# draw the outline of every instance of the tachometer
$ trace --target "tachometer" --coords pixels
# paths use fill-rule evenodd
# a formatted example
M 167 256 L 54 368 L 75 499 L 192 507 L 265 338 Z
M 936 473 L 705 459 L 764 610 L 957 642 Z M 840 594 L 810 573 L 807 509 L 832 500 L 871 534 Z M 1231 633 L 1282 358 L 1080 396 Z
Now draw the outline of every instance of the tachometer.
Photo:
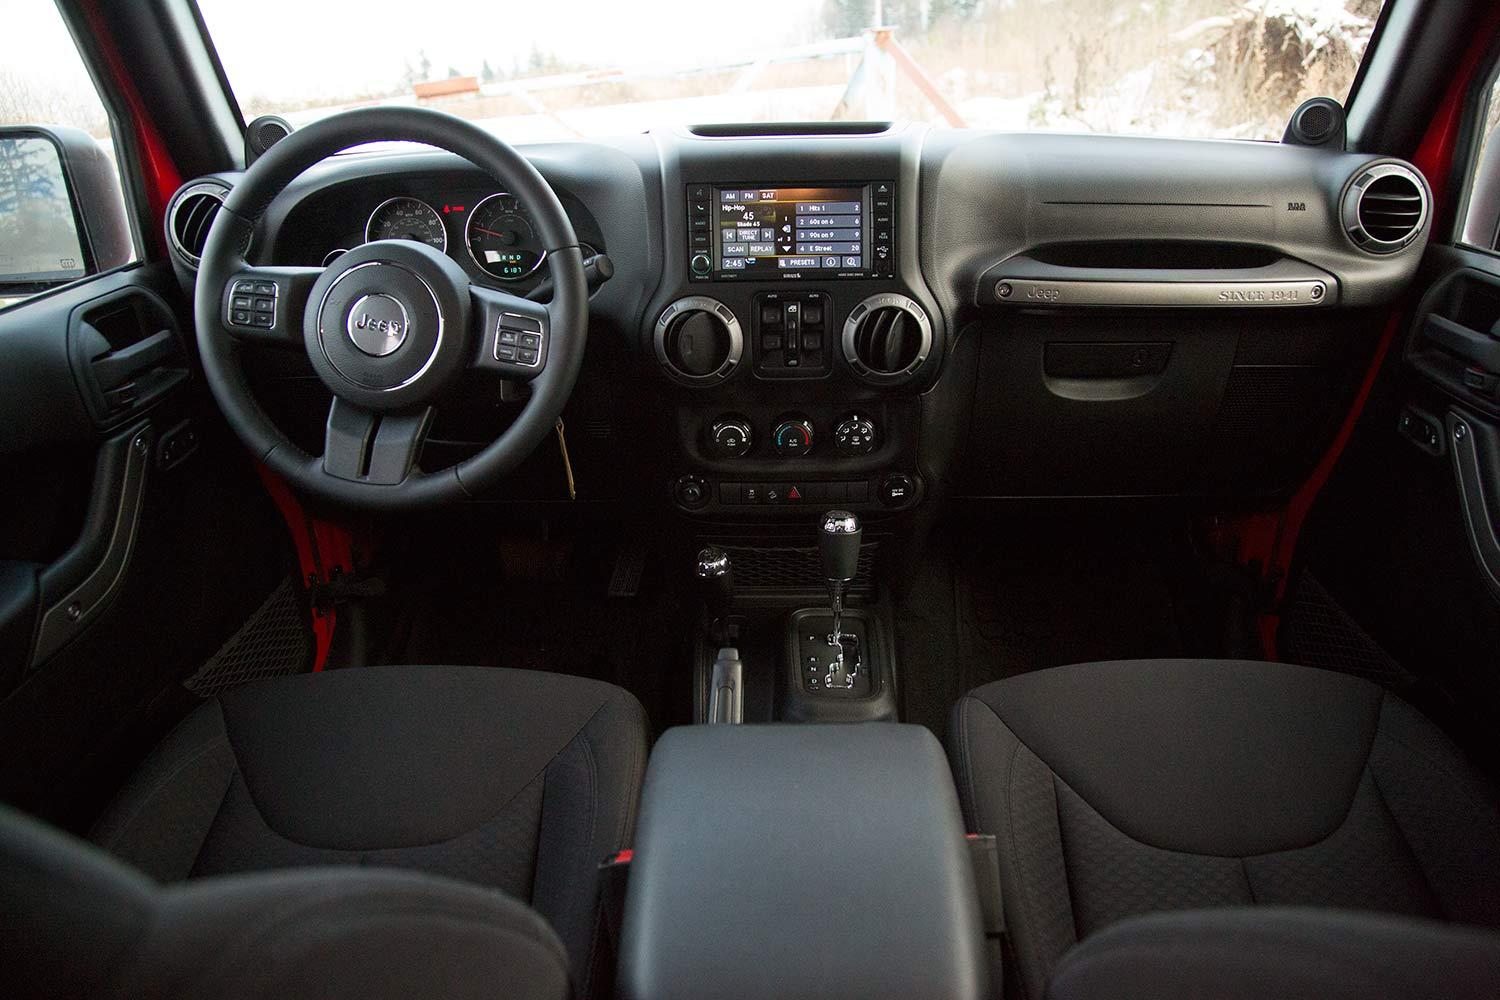
M 518 199 L 507 193 L 497 193 L 486 198 L 473 208 L 466 225 L 466 238 L 470 254 L 476 264 L 489 275 L 504 281 L 520 280 L 534 273 L 545 259 L 545 252 L 527 213 Z
M 424 243 L 446 253 L 447 233 L 442 218 L 433 207 L 418 199 L 404 196 L 391 198 L 377 206 L 368 219 L 365 232 L 366 242 L 387 239 L 400 239 Z

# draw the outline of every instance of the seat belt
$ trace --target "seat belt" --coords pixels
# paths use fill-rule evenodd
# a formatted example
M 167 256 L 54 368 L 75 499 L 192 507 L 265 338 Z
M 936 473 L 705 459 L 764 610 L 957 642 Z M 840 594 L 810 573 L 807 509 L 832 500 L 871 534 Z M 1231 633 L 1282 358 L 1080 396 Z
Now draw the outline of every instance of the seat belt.
M 1000 995 L 1003 985 L 1006 924 L 1004 914 L 997 839 L 994 835 L 980 834 L 967 834 L 966 839 L 980 905 L 982 922 L 991 977 L 991 995 Z

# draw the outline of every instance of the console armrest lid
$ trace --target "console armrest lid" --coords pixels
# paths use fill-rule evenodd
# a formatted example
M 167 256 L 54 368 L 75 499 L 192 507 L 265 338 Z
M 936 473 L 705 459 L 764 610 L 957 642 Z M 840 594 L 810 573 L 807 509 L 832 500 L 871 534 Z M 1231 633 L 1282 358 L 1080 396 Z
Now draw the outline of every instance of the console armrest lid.
M 746 1000 L 795 996 L 881 998 L 977 998 L 987 993 L 988 979 L 980 914 L 959 808 L 947 761 L 937 740 L 923 727 L 873 723 L 860 725 L 702 726 L 671 729 L 655 746 L 648 770 L 626 901 L 620 979 L 622 996 L 644 1000 L 732 996 Z

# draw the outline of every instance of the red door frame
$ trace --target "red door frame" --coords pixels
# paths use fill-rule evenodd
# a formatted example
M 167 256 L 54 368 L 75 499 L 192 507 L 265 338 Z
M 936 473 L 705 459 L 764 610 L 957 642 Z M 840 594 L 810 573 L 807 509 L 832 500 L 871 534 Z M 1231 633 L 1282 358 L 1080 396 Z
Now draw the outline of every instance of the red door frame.
M 140 157 L 139 171 L 149 217 L 143 220 L 146 235 L 158 256 L 166 253 L 164 227 L 166 207 L 182 183 L 180 172 L 123 60 L 98 0 L 89 0 L 81 5 L 91 35 L 112 88 L 129 119 L 117 124 L 128 129 Z M 284 480 L 256 462 L 258 476 L 283 517 L 297 554 L 302 584 L 307 588 L 330 582 L 336 575 L 353 573 L 352 534 L 344 527 L 309 515 Z M 314 671 L 322 670 L 327 662 L 336 625 L 336 607 L 319 608 L 310 604 L 310 620 L 315 642 Z
M 1222 553 L 1255 572 L 1270 591 L 1269 607 L 1258 614 L 1256 628 L 1266 657 L 1274 660 L 1278 656 L 1277 635 L 1297 545 L 1308 514 L 1332 474 L 1359 421 L 1398 332 L 1407 326 L 1408 317 L 1403 307 L 1396 308 L 1384 326 L 1367 369 L 1347 414 L 1330 444 L 1306 480 L 1281 509 L 1219 519 L 1208 533 Z M 1449 190 L 1457 144 L 1464 131 L 1464 117 L 1475 76 L 1486 65 L 1500 22 L 1500 7 L 1495 8 L 1486 19 L 1456 67 L 1454 75 L 1412 161 L 1426 178 L 1434 198 L 1432 219 L 1448 218 L 1449 199 L 1458 193 Z

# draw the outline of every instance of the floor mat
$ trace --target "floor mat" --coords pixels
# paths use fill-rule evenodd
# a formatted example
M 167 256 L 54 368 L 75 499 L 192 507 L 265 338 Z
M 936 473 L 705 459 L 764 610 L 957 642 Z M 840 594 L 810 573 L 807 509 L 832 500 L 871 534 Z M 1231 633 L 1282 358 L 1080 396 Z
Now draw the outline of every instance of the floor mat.
M 310 667 L 314 646 L 301 593 L 294 579 L 289 576 L 275 589 L 245 623 L 194 675 L 183 682 L 187 689 L 202 698 L 208 699 L 229 688 L 251 682 L 304 671 Z
M 455 553 L 435 575 L 429 566 L 396 592 L 403 621 L 396 640 L 382 657 L 386 662 L 470 664 L 551 671 L 589 677 L 614 683 L 634 693 L 645 707 L 655 733 L 691 717 L 691 678 L 684 673 L 691 656 L 681 626 L 685 613 L 648 558 L 636 597 L 610 597 L 610 584 L 618 542 L 591 540 L 586 545 L 552 542 Z
M 1407 692 L 1415 686 L 1417 679 L 1387 653 L 1329 594 L 1312 573 L 1304 571 L 1283 615 L 1277 639 L 1281 657 L 1289 662 L 1348 673 L 1365 678 L 1397 692 Z
M 963 692 L 988 682 L 1047 667 L 1106 659 L 1215 655 L 1221 646 L 1222 613 L 1205 583 L 1183 519 L 1124 516 L 1031 515 L 1014 517 L 1005 526 L 979 532 L 961 521 L 938 535 L 917 569 L 915 584 L 898 605 L 896 620 L 907 720 L 944 732 L 948 708 Z

